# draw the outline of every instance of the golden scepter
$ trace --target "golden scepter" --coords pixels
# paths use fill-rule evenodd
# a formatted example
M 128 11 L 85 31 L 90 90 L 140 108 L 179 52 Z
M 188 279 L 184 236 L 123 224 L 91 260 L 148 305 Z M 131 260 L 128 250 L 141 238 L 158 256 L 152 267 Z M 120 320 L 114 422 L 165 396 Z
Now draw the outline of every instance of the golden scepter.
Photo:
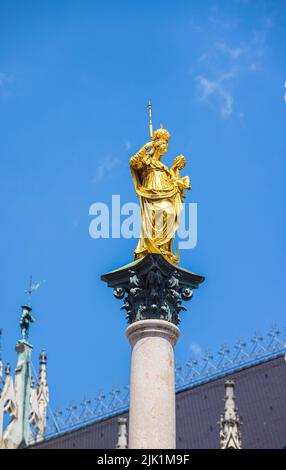
M 149 119 L 149 126 L 150 136 L 152 139 L 153 134 L 152 117 L 152 105 L 150 99 L 148 103 Z

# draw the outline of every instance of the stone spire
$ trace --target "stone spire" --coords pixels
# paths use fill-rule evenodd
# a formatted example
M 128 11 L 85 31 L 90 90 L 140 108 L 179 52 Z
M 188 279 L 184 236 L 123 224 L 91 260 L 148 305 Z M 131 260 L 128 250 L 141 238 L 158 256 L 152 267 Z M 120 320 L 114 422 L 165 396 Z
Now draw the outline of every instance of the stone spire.
M 234 386 L 234 381 L 225 381 L 225 395 L 224 402 L 225 400 L 224 413 L 220 419 L 220 437 L 221 449 L 241 449 L 241 435 L 240 428 L 241 422 L 235 405 Z
M 35 440 L 31 433 L 30 438 L 30 443 L 33 443 L 37 441 L 38 431 L 39 426 L 40 428 L 39 406 L 38 405 L 37 394 L 37 390 L 35 386 L 35 381 L 33 377 L 32 377 L 31 381 L 30 394 L 30 415 L 29 420 L 30 424 L 34 427 L 35 431 Z
M 43 351 L 40 356 L 40 368 L 37 386 L 32 378 L 31 361 L 32 345 L 28 342 L 30 325 L 34 320 L 31 314 L 31 307 L 24 305 L 22 311 L 20 320 L 21 338 L 16 344 L 16 351 L 18 355 L 17 365 L 15 371 L 15 380 L 13 380 L 9 363 L 5 369 L 6 376 L 3 389 L 0 396 L 0 448 L 13 448 L 24 447 L 34 441 L 32 430 L 33 428 L 36 440 L 43 440 L 46 424 L 46 413 L 48 402 L 48 389 L 46 375 L 46 365 L 47 359 L 46 355 Z M 3 418 L 5 412 L 10 416 L 10 421 L 5 430 L 3 432 Z
M 118 439 L 116 447 L 118 449 L 126 449 L 128 448 L 127 433 L 127 418 L 121 417 L 119 417 L 118 420 L 119 429 L 118 432 Z
M 37 440 L 42 440 L 44 437 L 44 433 L 46 426 L 46 421 L 47 409 L 49 401 L 49 391 L 47 381 L 47 356 L 45 352 L 46 351 L 42 351 L 39 358 L 40 362 L 39 374 L 38 378 L 37 391 L 37 399 L 39 412 L 40 422 L 40 426 L 38 427 Z
M 47 355 L 43 350 L 40 356 L 40 366 L 37 385 L 36 388 L 33 380 L 31 384 L 30 409 L 30 424 L 33 425 L 35 432 L 35 441 L 38 442 L 44 439 L 45 430 L 46 426 L 46 420 L 47 408 L 49 400 L 49 392 L 47 382 L 47 371 L 46 373 Z
M 4 409 L 10 414 L 12 419 L 5 430 L 3 436 L 6 447 L 12 448 L 16 448 L 20 446 L 26 446 L 29 442 L 31 432 L 29 418 L 30 420 L 30 408 L 31 386 L 31 358 L 32 346 L 27 341 L 27 336 L 28 328 L 25 324 L 25 337 L 22 333 L 22 339 L 18 341 L 15 348 L 18 355 L 17 365 L 15 371 L 15 383 L 14 387 L 15 405 L 15 413 L 11 414 L 11 410 Z M 25 316 L 26 312 L 29 313 L 31 309 L 24 306 L 22 308 L 22 316 L 21 321 Z M 23 330 L 21 326 L 22 332 L 23 334 Z M 11 378 L 11 384 L 13 379 Z
M 14 386 L 13 379 L 11 375 L 11 367 L 9 363 L 5 366 L 5 377 L 4 386 L 0 398 L 0 449 L 7 448 L 11 447 L 7 439 L 6 431 L 3 432 L 3 424 L 4 412 L 8 413 L 12 421 L 17 418 L 17 411 L 15 391 Z
M 15 371 L 15 382 L 12 377 L 10 364 L 6 368 L 6 377 L 3 390 L 0 389 L 0 448 L 15 448 L 27 446 L 30 442 L 34 441 L 33 434 L 33 430 L 37 440 L 43 439 L 46 425 L 46 412 L 48 401 L 48 390 L 46 378 L 46 356 L 43 352 L 40 357 L 40 369 L 38 383 L 36 388 L 32 376 L 32 370 L 31 355 L 33 347 L 29 342 L 30 325 L 35 321 L 31 314 L 31 294 L 38 289 L 42 283 L 34 283 L 31 276 L 29 286 L 25 293 L 29 295 L 28 304 L 23 305 L 19 322 L 21 333 L 21 338 L 16 344 L 16 351 L 18 355 L 17 365 Z M 5 430 L 3 432 L 3 417 L 5 412 L 8 413 L 11 419 Z M 1 328 L 0 330 L 0 383 L 3 382 L 2 377 L 1 342 Z

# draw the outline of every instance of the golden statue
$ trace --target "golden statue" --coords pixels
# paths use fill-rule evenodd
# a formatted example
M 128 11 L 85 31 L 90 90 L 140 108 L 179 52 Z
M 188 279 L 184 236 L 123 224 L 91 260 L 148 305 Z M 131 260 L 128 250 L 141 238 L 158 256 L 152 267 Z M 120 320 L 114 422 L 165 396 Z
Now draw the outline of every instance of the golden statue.
M 152 123 L 151 103 L 149 101 L 149 125 L 151 141 L 145 144 L 130 160 L 130 166 L 136 193 L 140 200 L 141 214 L 141 235 L 136 249 L 134 252 L 135 260 L 145 256 L 149 253 L 155 253 L 160 254 L 171 263 L 176 264 L 179 262 L 178 252 L 172 254 L 172 242 L 179 225 L 179 218 L 182 207 L 182 202 L 185 196 L 184 193 L 185 189 L 191 189 L 189 176 L 181 177 L 179 172 L 186 164 L 186 160 L 184 156 L 180 155 L 174 159 L 173 165 L 170 169 L 161 162 L 163 155 L 167 152 L 168 148 L 170 136 L 169 132 L 162 127 L 153 132 Z

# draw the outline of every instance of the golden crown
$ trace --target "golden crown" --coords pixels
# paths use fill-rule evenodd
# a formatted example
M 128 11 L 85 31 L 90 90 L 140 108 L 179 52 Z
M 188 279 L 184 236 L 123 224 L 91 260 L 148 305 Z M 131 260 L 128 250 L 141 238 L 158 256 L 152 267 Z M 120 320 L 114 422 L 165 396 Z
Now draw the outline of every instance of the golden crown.
M 171 137 L 169 132 L 166 129 L 160 128 L 153 132 L 152 138 L 153 142 L 154 140 L 158 140 L 163 139 L 161 140 L 169 141 L 170 137 Z

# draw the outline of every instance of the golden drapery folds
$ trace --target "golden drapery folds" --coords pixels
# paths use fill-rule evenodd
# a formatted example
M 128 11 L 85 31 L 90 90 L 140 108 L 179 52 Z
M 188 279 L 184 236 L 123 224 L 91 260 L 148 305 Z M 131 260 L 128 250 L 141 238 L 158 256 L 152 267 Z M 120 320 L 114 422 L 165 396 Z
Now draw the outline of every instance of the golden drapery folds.
M 186 162 L 185 157 L 181 155 L 175 158 L 173 165 L 170 169 L 160 161 L 168 149 L 168 142 L 170 138 L 170 134 L 167 130 L 160 128 L 153 133 L 152 140 L 143 146 L 130 160 L 130 165 L 132 176 L 134 182 L 136 193 L 140 200 L 141 214 L 141 235 L 136 249 L 134 252 L 135 259 L 141 258 L 150 253 L 155 253 L 163 255 L 170 262 L 176 265 L 179 261 L 178 253 L 174 254 L 172 251 L 172 242 L 179 225 L 179 218 L 182 207 L 182 201 L 184 197 L 184 189 L 191 189 L 189 177 L 180 177 L 180 170 L 185 166 Z

